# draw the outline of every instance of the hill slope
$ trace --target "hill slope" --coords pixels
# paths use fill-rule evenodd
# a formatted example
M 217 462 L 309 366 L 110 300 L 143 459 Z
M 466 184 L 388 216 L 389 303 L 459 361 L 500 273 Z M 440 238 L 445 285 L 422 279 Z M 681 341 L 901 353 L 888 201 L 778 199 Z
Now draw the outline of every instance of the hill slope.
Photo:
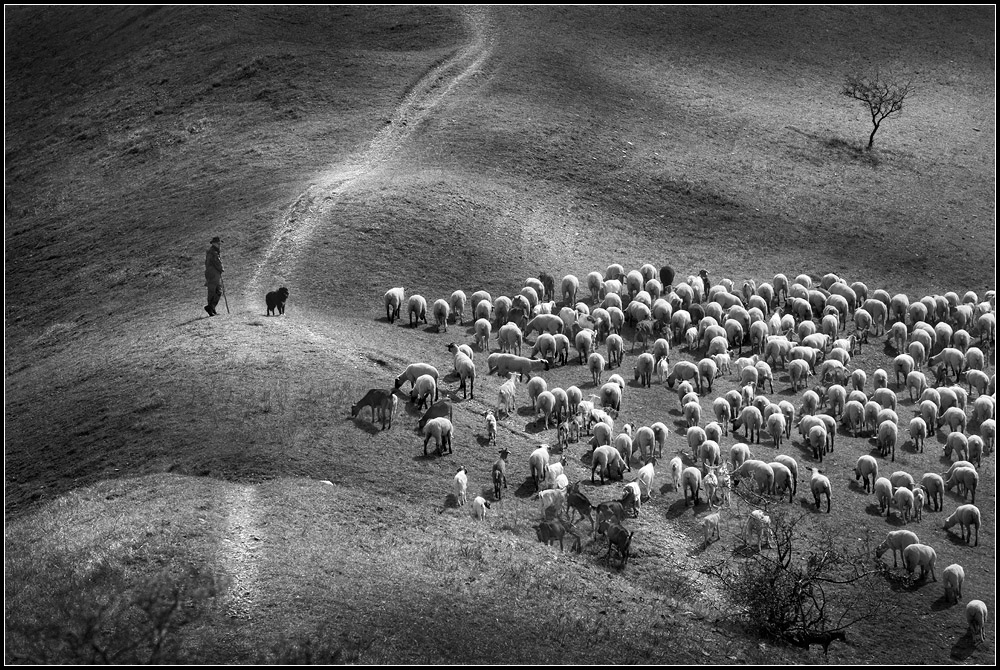
M 6 513 L 18 574 L 30 585 L 10 601 L 24 607 L 40 574 L 32 530 L 51 515 L 54 536 L 69 536 L 58 511 L 69 506 L 85 525 L 114 514 L 131 521 L 109 530 L 136 566 L 121 571 L 127 585 L 170 564 L 213 566 L 237 584 L 181 645 L 184 657 L 230 663 L 253 659 L 278 636 L 305 633 L 337 613 L 342 645 L 363 662 L 564 662 L 623 659 L 619 636 L 602 633 L 604 616 L 648 600 L 662 619 L 648 645 L 630 646 L 628 660 L 678 659 L 700 660 L 699 650 L 676 641 L 705 617 L 722 621 L 698 568 L 698 526 L 670 493 L 639 521 L 638 557 L 621 573 L 602 569 L 598 545 L 568 560 L 582 576 L 576 583 L 533 538 L 537 512 L 522 464 L 534 442 L 555 439 L 532 421 L 530 407 L 504 423 L 501 438 L 512 446 L 513 490 L 485 531 L 474 527 L 445 498 L 455 466 L 465 463 L 482 491 L 494 454 L 477 436 L 497 385 L 480 360 L 478 398 L 458 404 L 456 458 L 422 460 L 412 407 L 385 433 L 345 418 L 353 401 L 421 359 L 451 371 L 445 344 L 470 335 L 457 325 L 446 335 L 385 325 L 381 295 L 391 285 L 434 299 L 459 288 L 509 295 L 542 269 L 556 275 L 670 262 L 685 276 L 706 267 L 714 278 L 769 280 L 777 273 L 837 274 L 911 296 L 995 288 L 995 100 L 991 8 L 476 8 L 41 8 L 6 9 Z M 869 132 L 862 110 L 836 95 L 845 63 L 896 59 L 919 84 L 912 102 L 880 130 L 871 156 L 855 150 Z M 212 234 L 223 235 L 229 316 L 202 318 L 201 256 Z M 634 389 L 628 419 L 643 424 L 662 417 L 674 394 Z M 453 612 L 504 630 L 503 636 L 480 625 L 473 647 L 443 644 Z M 292 289 L 286 318 L 264 318 L 262 293 L 283 284 Z M 930 640 L 915 631 L 922 661 L 943 662 L 956 654 L 951 638 Z M 879 538 L 885 531 L 859 503 L 836 520 Z M 836 662 L 886 661 L 893 647 L 832 649 Z M 543 640 L 515 644 L 555 609 L 567 613 Z M 941 467 L 934 457 L 908 453 L 905 466 L 916 473 Z M 552 386 L 581 383 L 577 367 L 549 374 Z M 261 620 L 260 611 L 282 613 L 302 623 L 290 628 Z M 891 361 L 873 347 L 857 364 L 872 370 Z M 845 496 L 855 453 L 837 454 Z M 919 593 L 900 607 L 929 610 L 935 597 Z M 982 486 L 992 528 L 992 459 Z M 572 460 L 572 479 L 586 479 L 586 461 Z M 593 488 L 595 500 L 615 496 L 614 487 Z M 941 559 L 958 560 L 959 546 L 941 548 Z M 616 593 L 613 612 L 605 604 L 608 582 Z M 984 527 L 984 550 L 993 548 L 993 532 Z M 525 594 L 551 588 L 550 601 Z M 148 528 L 131 515 L 164 521 Z M 364 648 L 362 630 L 379 643 Z

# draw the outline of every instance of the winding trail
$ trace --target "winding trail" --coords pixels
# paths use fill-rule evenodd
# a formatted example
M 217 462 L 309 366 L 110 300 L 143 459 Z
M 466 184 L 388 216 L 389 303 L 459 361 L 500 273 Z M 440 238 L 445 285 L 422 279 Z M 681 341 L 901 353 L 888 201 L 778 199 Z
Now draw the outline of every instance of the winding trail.
M 333 165 L 317 176 L 317 181 L 301 193 L 276 227 L 267 251 L 248 282 L 245 297 L 249 301 L 262 293 L 261 277 L 291 277 L 325 215 L 341 197 L 387 163 L 421 123 L 454 89 L 479 70 L 492 53 L 494 43 L 487 6 L 461 7 L 463 18 L 472 40 L 443 62 L 432 67 L 407 93 L 387 124 L 373 139 L 365 151 L 355 160 Z
M 494 50 L 487 6 L 461 7 L 462 16 L 472 40 L 447 59 L 431 68 L 407 93 L 387 124 L 355 160 L 332 165 L 296 199 L 277 225 L 265 255 L 255 268 L 244 294 L 246 305 L 263 292 L 261 277 L 293 277 L 299 261 L 307 250 L 319 226 L 327 219 L 325 215 L 341 197 L 383 167 L 406 142 L 418 126 L 454 90 L 478 71 Z M 260 517 L 264 513 L 254 486 L 238 486 L 221 501 L 226 510 L 225 539 L 220 543 L 218 561 L 233 581 L 226 607 L 230 617 L 251 620 L 260 587 L 260 564 L 267 531 Z M 249 354 L 255 344 L 245 341 L 240 346 L 247 347 Z M 308 324 L 300 322 L 299 326 L 314 336 Z

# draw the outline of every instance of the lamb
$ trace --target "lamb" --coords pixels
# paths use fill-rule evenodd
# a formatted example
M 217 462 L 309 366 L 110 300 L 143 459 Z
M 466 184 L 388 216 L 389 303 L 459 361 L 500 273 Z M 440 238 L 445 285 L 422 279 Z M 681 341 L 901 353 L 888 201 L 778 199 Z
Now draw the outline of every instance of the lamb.
M 549 362 L 543 359 L 532 359 L 512 354 L 500 353 L 495 353 L 488 356 L 488 374 L 495 373 L 499 376 L 518 374 L 521 382 L 530 377 L 532 372 L 548 371 L 550 367 Z
M 921 579 L 925 578 L 928 569 L 932 575 L 933 581 L 937 581 L 934 569 L 936 558 L 936 553 L 933 548 L 928 545 L 916 543 L 905 547 L 902 552 L 902 558 L 903 566 L 911 577 L 916 567 L 919 566 L 921 570 L 920 577 Z
M 854 472 L 857 480 L 864 480 L 864 489 L 866 493 L 870 492 L 869 476 L 871 479 L 871 486 L 874 486 L 874 482 L 878 479 L 878 463 L 871 455 L 863 455 L 857 460 Z
M 979 476 L 975 469 L 971 467 L 959 467 L 952 472 L 947 478 L 945 482 L 945 490 L 949 491 L 958 484 L 964 500 L 967 496 L 970 489 L 972 493 L 972 503 L 975 504 L 975 492 L 978 485 Z
M 494 487 L 494 496 L 495 500 L 501 500 L 501 488 L 508 488 L 506 474 L 506 463 L 510 453 L 509 449 L 505 447 L 498 451 L 499 457 L 494 463 L 491 470 L 491 477 Z
M 415 403 L 418 409 L 422 409 L 425 404 L 429 407 L 432 403 L 438 401 L 438 396 L 437 381 L 436 377 L 430 374 L 424 374 L 417 378 L 413 385 L 410 394 L 411 403 Z
M 981 524 L 981 517 L 980 510 L 973 504 L 965 504 L 957 507 L 953 513 L 944 521 L 944 529 L 947 530 L 956 524 L 960 524 L 962 535 L 962 540 L 967 544 L 972 538 L 972 527 L 975 527 L 976 538 L 974 546 L 978 546 L 978 531 Z
M 640 488 L 640 493 L 642 498 L 647 500 L 651 498 L 653 487 L 653 483 L 655 476 L 655 457 L 638 470 L 636 481 Z
M 427 303 L 425 297 L 418 295 L 411 295 L 407 303 L 409 323 L 410 327 L 415 327 L 419 325 L 420 321 L 427 323 L 426 310 L 427 312 Z
M 496 414 L 499 418 L 501 408 L 505 411 L 508 417 L 515 411 L 517 378 L 512 376 L 499 387 L 498 392 L 498 400 Z
M 436 445 L 436 451 L 439 456 L 444 454 L 444 448 L 447 448 L 448 454 L 452 453 L 452 439 L 453 427 L 452 423 L 449 419 L 442 417 L 429 420 L 425 425 L 423 429 L 423 433 L 425 437 L 424 444 L 424 456 L 427 457 L 427 447 L 429 440 L 434 437 Z
M 592 484 L 594 480 L 594 474 L 599 468 L 600 472 L 601 484 L 604 484 L 605 477 L 610 479 L 616 476 L 620 477 L 623 471 L 631 471 L 629 464 L 625 462 L 620 453 L 615 447 L 608 445 L 597 446 L 592 455 Z
M 913 507 L 913 517 L 918 522 L 922 520 L 922 513 L 926 498 L 926 491 L 920 486 L 916 486 L 912 492 L 914 500 Z
M 897 530 L 888 532 L 885 540 L 876 548 L 875 553 L 876 558 L 880 558 L 887 550 L 892 549 L 893 553 L 894 567 L 898 567 L 897 560 L 897 553 L 901 555 L 907 546 L 914 544 L 918 544 L 919 540 L 916 534 L 908 530 Z
M 762 461 L 753 459 L 748 459 L 734 469 L 731 475 L 734 485 L 736 487 L 743 478 L 750 478 L 756 486 L 759 493 L 763 494 L 772 490 L 774 486 L 774 471 L 768 464 Z
M 537 491 L 541 490 L 541 484 L 546 479 L 550 455 L 550 446 L 546 444 L 542 444 L 535 449 L 529 456 L 529 467 L 530 475 Z
M 985 641 L 985 627 L 988 617 L 988 610 L 986 604 L 980 600 L 971 600 L 966 607 L 966 617 L 969 627 L 969 631 L 974 641 L 978 638 L 979 641 Z
M 454 478 L 455 497 L 459 505 L 465 505 L 467 501 L 467 489 L 468 483 L 467 470 L 464 466 L 460 466 Z
M 391 410 L 394 406 L 393 401 L 396 397 L 391 390 L 383 389 L 370 389 L 358 402 L 351 407 L 351 416 L 356 418 L 363 409 L 368 406 L 371 410 L 371 418 L 373 424 L 375 421 L 377 411 L 382 423 L 382 429 L 385 429 L 387 420 L 391 429 Z M 390 409 L 389 416 L 386 416 L 386 408 Z
M 405 292 L 403 287 L 390 288 L 385 294 L 384 298 L 387 320 L 391 325 L 395 319 L 399 318 L 401 306 L 405 298 Z
M 481 496 L 477 496 L 473 501 L 471 508 L 471 512 L 474 519 L 481 521 L 485 521 L 486 515 L 486 509 L 490 508 L 489 502 Z
M 744 534 L 744 540 L 748 545 L 750 536 L 756 535 L 758 553 L 761 549 L 761 545 L 765 543 L 770 547 L 771 543 L 770 539 L 773 534 L 771 518 L 759 509 L 754 509 L 748 518 L 746 528 Z
M 701 487 L 702 479 L 701 471 L 695 467 L 688 467 L 683 470 L 681 477 L 682 486 L 683 486 L 685 506 L 688 504 L 688 492 L 690 489 L 692 496 L 692 504 L 697 505 L 699 501 L 698 495 Z
M 537 498 L 540 502 L 540 508 L 543 520 L 549 518 L 549 511 L 552 510 L 556 514 L 560 513 L 565 503 L 566 495 L 565 491 L 557 489 L 539 490 L 532 498 Z
M 721 519 L 719 511 L 714 513 L 707 515 L 703 518 L 703 524 L 705 540 L 705 547 L 707 548 L 712 539 L 722 540 L 719 531 L 719 524 Z
M 810 468 L 812 474 L 810 482 L 810 486 L 817 509 L 820 509 L 820 499 L 822 495 L 826 495 L 827 509 L 827 513 L 830 513 L 831 501 L 831 493 L 832 489 L 830 481 L 826 476 L 821 474 L 819 470 L 815 468 Z

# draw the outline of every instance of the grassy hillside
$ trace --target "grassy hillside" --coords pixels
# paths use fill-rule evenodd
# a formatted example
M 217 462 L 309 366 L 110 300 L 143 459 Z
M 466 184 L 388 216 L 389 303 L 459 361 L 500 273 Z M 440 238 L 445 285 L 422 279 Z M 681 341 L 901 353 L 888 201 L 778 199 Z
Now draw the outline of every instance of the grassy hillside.
M 529 451 L 557 437 L 535 420 L 522 388 L 516 415 L 502 422 L 499 442 L 511 448 L 511 489 L 479 525 L 448 495 L 456 467 L 470 469 L 470 492 L 493 500 L 487 474 L 496 452 L 483 439 L 482 412 L 494 404 L 498 384 L 478 351 L 476 399 L 456 395 L 447 343 L 472 340 L 469 324 L 414 329 L 386 323 L 381 294 L 394 285 L 434 300 L 457 289 L 513 295 L 530 276 L 671 263 L 682 278 L 706 268 L 715 279 L 769 281 L 777 273 L 839 276 L 910 297 L 995 289 L 995 12 L 993 8 L 565 7 L 515 8 L 353 7 L 8 7 L 6 19 L 5 377 L 6 661 L 339 661 L 370 663 L 709 662 L 990 662 L 994 641 L 974 647 L 965 633 L 963 606 L 945 606 L 939 582 L 908 584 L 891 570 L 879 582 L 889 614 L 849 629 L 850 642 L 829 651 L 761 648 L 744 637 L 704 565 L 742 557 L 735 535 L 748 509 L 737 505 L 714 546 L 701 550 L 703 502 L 692 511 L 668 483 L 666 460 L 686 448 L 677 395 L 660 384 L 639 389 L 626 356 L 624 422 L 666 422 L 672 432 L 653 498 L 635 522 L 636 552 L 624 571 L 605 567 L 603 540 L 561 555 L 534 538 L 539 513 L 525 465 Z M 824 465 L 836 489 L 833 515 L 815 514 L 805 477 L 794 503 L 771 502 L 774 512 L 802 513 L 803 550 L 834 534 L 855 549 L 875 544 L 900 522 L 879 515 L 850 472 L 874 441 L 843 435 Z M 403 403 L 390 431 L 350 417 L 350 407 L 369 387 L 383 387 L 416 360 L 435 364 L 455 405 L 455 454 L 424 459 L 415 408 Z M 927 513 L 916 532 L 938 550 L 938 568 L 960 561 L 968 577 L 966 596 L 995 605 L 994 460 L 984 458 L 976 503 L 984 513 L 979 547 L 966 547 L 939 526 L 962 497 L 946 493 L 946 512 Z M 884 122 L 871 153 L 862 151 L 871 126 L 861 107 L 837 94 L 851 64 L 891 63 L 917 86 L 903 113 Z M 219 319 L 205 317 L 202 255 L 215 234 L 222 235 L 228 310 Z M 902 445 L 884 470 L 943 471 L 943 434 L 922 454 Z M 571 446 L 567 468 L 595 503 L 620 496 L 620 485 L 591 486 L 584 443 Z M 575 361 L 544 374 L 550 385 L 595 390 Z M 895 352 L 878 338 L 851 365 L 890 370 Z M 264 317 L 263 293 L 284 284 L 292 292 L 284 318 Z M 730 375 L 700 399 L 707 417 L 714 397 L 737 385 Z M 795 433 L 786 452 L 811 465 L 812 454 Z M 175 613 L 142 606 L 180 592 Z M 903 434 L 914 408 L 896 386 Z M 800 403 L 780 370 L 774 395 Z M 161 650 L 147 644 L 158 622 L 170 632 Z M 674 359 L 699 360 L 701 352 L 675 346 Z

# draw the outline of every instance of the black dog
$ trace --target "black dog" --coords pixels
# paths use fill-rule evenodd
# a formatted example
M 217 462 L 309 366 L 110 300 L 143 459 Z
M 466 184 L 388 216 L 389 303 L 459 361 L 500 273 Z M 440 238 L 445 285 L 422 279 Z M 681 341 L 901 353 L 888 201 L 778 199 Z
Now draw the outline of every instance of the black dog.
M 285 310 L 285 303 L 289 296 L 289 292 L 287 288 L 283 287 L 275 291 L 266 293 L 267 316 L 274 315 L 276 308 L 279 315 L 283 315 Z

